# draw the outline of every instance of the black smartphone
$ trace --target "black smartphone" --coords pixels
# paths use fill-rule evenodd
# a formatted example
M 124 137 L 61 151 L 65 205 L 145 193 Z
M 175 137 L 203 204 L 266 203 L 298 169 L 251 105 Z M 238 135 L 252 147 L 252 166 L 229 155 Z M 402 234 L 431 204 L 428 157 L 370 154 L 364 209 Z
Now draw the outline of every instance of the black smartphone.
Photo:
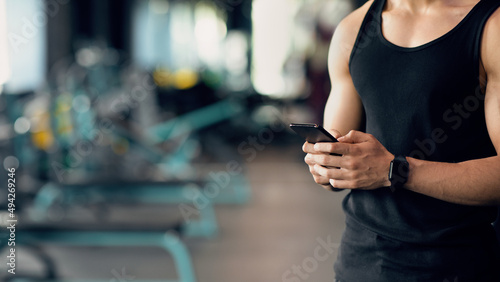
M 326 130 L 321 126 L 317 124 L 307 123 L 303 124 L 295 123 L 290 124 L 290 128 L 310 143 L 325 142 L 338 142 L 336 138 L 334 137 Z
M 325 142 L 337 142 L 339 141 L 326 130 L 321 126 L 317 124 L 308 123 L 304 124 L 292 123 L 289 127 L 310 143 Z M 337 192 L 343 191 L 345 189 L 341 189 L 332 187 L 332 191 Z

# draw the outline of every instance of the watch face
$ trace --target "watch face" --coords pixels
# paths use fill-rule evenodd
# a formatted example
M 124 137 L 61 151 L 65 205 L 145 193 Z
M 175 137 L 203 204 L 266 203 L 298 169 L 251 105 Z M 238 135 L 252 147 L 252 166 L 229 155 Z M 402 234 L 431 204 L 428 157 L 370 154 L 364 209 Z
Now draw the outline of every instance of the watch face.
M 409 165 L 405 158 L 399 159 L 401 158 L 396 157 L 391 163 L 390 167 L 389 178 L 389 179 L 391 183 L 391 189 L 403 186 L 407 181 L 409 174 Z
M 389 180 L 392 181 L 393 179 L 393 171 L 394 165 L 394 161 L 395 160 L 391 161 L 390 165 L 389 176 Z

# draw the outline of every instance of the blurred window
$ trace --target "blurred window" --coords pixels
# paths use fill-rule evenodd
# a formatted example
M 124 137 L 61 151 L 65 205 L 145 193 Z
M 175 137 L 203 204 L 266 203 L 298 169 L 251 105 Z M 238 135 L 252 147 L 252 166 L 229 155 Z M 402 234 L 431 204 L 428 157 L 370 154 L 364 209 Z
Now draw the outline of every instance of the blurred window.
M 8 64 L 10 71 L 10 76 L 5 85 L 6 92 L 14 94 L 33 90 L 39 87 L 43 82 L 45 77 L 46 63 L 46 29 L 48 17 L 53 16 L 54 10 L 48 10 L 44 9 L 44 0 L 34 0 L 12 1 L 0 0 L 5 8 L 6 18 L 6 32 L 8 55 Z M 2 54 L 0 45 L 0 55 Z M 0 19 L 4 19 L 3 15 Z M 0 71 L 5 73 L 5 70 Z
M 8 79 L 10 75 L 10 70 L 8 60 L 7 38 L 6 21 L 5 4 L 5 0 L 0 0 L 0 85 L 4 84 Z

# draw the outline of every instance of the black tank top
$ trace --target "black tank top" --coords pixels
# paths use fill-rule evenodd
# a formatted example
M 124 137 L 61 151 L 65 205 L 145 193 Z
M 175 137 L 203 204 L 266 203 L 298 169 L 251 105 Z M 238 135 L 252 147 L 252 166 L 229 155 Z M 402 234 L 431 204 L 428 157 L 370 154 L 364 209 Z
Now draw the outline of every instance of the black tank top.
M 362 100 L 366 117 L 366 132 L 373 134 L 391 153 L 440 162 L 457 162 L 494 156 L 496 152 L 487 133 L 484 108 L 484 95 L 481 90 L 479 81 L 481 36 L 486 21 L 500 4 L 498 0 L 481 0 L 459 24 L 446 34 L 426 44 L 411 48 L 397 46 L 385 39 L 381 30 L 381 16 L 386 0 L 375 0 L 364 19 L 350 57 L 349 66 L 354 85 Z M 352 191 L 346 197 L 343 204 L 348 224 L 362 227 L 386 238 L 400 242 L 435 245 L 458 246 L 492 238 L 491 222 L 496 219 L 497 209 L 493 207 L 474 207 L 449 203 L 403 189 L 393 194 L 387 187 L 371 191 Z

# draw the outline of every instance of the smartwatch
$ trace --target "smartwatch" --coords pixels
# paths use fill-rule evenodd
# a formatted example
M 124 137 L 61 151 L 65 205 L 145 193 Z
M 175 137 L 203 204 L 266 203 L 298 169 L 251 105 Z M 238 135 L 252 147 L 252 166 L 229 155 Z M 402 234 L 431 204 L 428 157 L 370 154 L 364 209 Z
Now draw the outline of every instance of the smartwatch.
M 405 156 L 395 156 L 395 158 L 391 161 L 390 165 L 389 174 L 389 180 L 391 184 L 390 188 L 392 192 L 394 192 L 402 188 L 408 179 L 409 173 L 409 164 L 407 161 Z

